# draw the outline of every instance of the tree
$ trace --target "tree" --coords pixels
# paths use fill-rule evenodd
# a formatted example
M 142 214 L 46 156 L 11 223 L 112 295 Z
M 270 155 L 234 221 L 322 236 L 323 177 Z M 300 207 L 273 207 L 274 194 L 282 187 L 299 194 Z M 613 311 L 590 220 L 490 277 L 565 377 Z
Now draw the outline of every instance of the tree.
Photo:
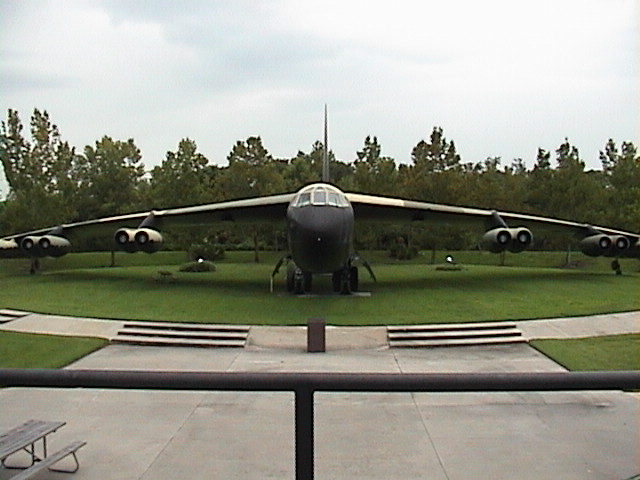
M 245 141 L 238 141 L 234 146 L 228 156 L 229 166 L 223 172 L 220 179 L 223 194 L 229 199 L 247 198 L 285 192 L 284 178 L 279 173 L 278 164 L 263 145 L 260 137 L 250 137 Z M 260 236 L 273 238 L 273 226 L 255 225 L 248 228 L 247 232 L 251 235 L 254 244 L 255 262 L 259 261 L 258 251 Z
M 363 149 L 357 152 L 357 159 L 354 163 L 354 178 L 355 188 L 360 191 L 372 194 L 397 195 L 398 187 L 397 180 L 398 176 L 398 172 L 394 161 L 391 157 L 381 156 L 381 147 L 376 137 L 367 136 L 365 139 Z
M 547 215 L 563 218 L 571 218 L 578 221 L 595 222 L 597 217 L 596 213 L 599 207 L 595 200 L 598 188 L 595 177 L 585 172 L 585 163 L 581 160 L 578 149 L 570 144 L 567 138 L 556 151 L 557 168 L 554 172 L 551 191 L 547 192 L 552 199 L 551 210 Z
M 324 146 L 321 141 L 316 141 L 312 146 L 309 154 L 299 150 L 296 156 L 286 163 L 281 170 L 285 184 L 285 188 L 289 191 L 293 191 L 298 189 L 307 184 L 319 181 L 322 174 L 322 165 L 324 154 Z M 330 163 L 333 157 L 333 152 L 329 152 Z
M 78 170 L 79 156 L 75 155 L 75 150 L 62 140 L 57 126 L 52 123 L 47 112 L 35 109 L 31 119 L 31 143 L 22 136 L 23 127 L 17 111 L 9 110 L 7 123 L 2 122 L 0 137 L 0 155 L 3 167 L 10 189 L 5 211 L 3 213 L 3 221 L 7 230 L 26 230 L 47 224 L 51 225 L 73 220 L 77 214 L 76 192 L 78 185 Z
M 441 172 L 459 167 L 460 159 L 453 141 L 447 142 L 441 127 L 434 127 L 430 136 L 430 142 L 421 141 L 412 149 L 411 158 L 413 163 L 419 173 L 424 173 Z
M 525 210 L 533 214 L 543 215 L 552 210 L 550 192 L 553 187 L 553 170 L 551 169 L 550 152 L 538 147 L 536 161 L 527 181 L 527 193 L 525 201 Z
M 133 139 L 125 141 L 114 140 L 110 137 L 105 136 L 100 140 L 95 142 L 95 147 L 86 146 L 80 173 L 81 184 L 79 194 L 82 198 L 80 216 L 81 220 L 124 213 L 139 209 L 142 198 L 140 189 L 144 181 L 145 172 L 140 151 L 135 144 Z
M 153 204 L 156 208 L 160 207 L 165 208 L 204 203 L 207 199 L 211 185 L 209 181 L 210 177 L 206 169 L 208 162 L 207 158 L 197 151 L 197 146 L 195 141 L 186 138 L 179 141 L 177 152 L 167 152 L 166 156 L 161 165 L 154 168 L 151 173 L 151 192 Z
M 607 207 L 607 222 L 617 227 L 636 231 L 640 230 L 640 159 L 636 146 L 631 142 L 623 142 L 620 153 L 613 139 L 609 139 L 604 152 L 599 152 L 603 167 L 605 187 L 605 203 Z
M 456 150 L 455 143 L 444 138 L 442 127 L 433 127 L 429 142 L 422 140 L 416 144 L 411 153 L 412 165 L 407 169 L 403 169 L 403 182 L 405 186 L 405 193 L 408 197 L 432 202 L 451 203 L 459 203 L 466 193 L 463 181 L 461 159 Z
M 250 137 L 245 141 L 238 141 L 232 149 L 227 158 L 229 165 L 220 179 L 222 190 L 227 199 L 252 197 L 284 192 L 284 182 L 282 176 L 278 175 L 278 168 L 273 158 L 263 145 L 260 137 Z

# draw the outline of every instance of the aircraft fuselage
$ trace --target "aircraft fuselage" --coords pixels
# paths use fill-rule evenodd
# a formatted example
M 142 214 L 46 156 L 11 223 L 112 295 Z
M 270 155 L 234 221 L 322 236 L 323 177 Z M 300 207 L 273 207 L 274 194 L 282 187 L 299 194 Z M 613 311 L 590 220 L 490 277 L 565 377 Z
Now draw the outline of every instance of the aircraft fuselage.
M 345 195 L 337 188 L 328 184 L 318 183 L 303 188 L 296 195 L 287 209 L 287 228 L 290 252 L 294 262 L 302 271 L 310 273 L 332 273 L 347 267 L 353 250 L 354 215 L 353 210 Z

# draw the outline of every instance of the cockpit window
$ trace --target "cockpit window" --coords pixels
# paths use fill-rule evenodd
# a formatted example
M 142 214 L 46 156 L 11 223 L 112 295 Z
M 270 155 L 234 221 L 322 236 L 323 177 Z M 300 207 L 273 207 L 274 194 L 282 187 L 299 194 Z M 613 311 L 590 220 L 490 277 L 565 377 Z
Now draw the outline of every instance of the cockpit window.
M 310 205 L 319 206 L 329 206 L 341 208 L 345 208 L 349 207 L 349 202 L 341 191 L 331 185 L 315 184 L 304 188 L 298 193 L 292 202 L 292 207 L 302 207 Z
M 317 188 L 313 193 L 313 202 L 312 200 L 313 205 L 326 205 L 327 203 L 327 198 L 326 191 L 322 188 Z
M 296 203 L 296 206 L 303 207 L 301 206 L 306 206 L 311 204 L 311 193 L 309 192 L 304 192 L 299 195 L 298 200 Z

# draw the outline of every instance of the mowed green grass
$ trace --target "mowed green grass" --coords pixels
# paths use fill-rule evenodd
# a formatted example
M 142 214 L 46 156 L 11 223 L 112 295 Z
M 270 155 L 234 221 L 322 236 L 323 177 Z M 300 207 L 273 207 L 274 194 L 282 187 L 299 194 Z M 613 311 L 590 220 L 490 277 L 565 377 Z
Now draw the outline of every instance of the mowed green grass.
M 0 331 L 0 368 L 59 368 L 65 366 L 82 357 L 108 344 L 107 340 L 93 338 L 71 337 Z
M 441 271 L 426 263 L 425 257 L 412 262 L 394 262 L 375 252 L 370 255 L 379 282 L 372 282 L 364 269 L 360 270 L 362 290 L 372 292 L 368 297 L 345 297 L 326 294 L 308 297 L 294 297 L 284 293 L 282 272 L 275 280 L 274 293 L 270 293 L 270 276 L 278 257 L 276 253 L 262 254 L 262 263 L 253 264 L 251 252 L 232 252 L 225 261 L 217 262 L 217 271 L 210 273 L 179 273 L 178 266 L 185 259 L 182 253 L 163 252 L 155 255 L 117 255 L 117 265 L 126 265 L 109 269 L 110 254 L 77 254 L 44 263 L 44 271 L 36 275 L 26 273 L 28 265 L 24 260 L 3 261 L 0 265 L 0 307 L 31 311 L 93 317 L 214 323 L 281 325 L 302 325 L 311 317 L 324 317 L 331 325 L 372 325 L 440 323 L 542 318 L 640 310 L 640 278 L 637 260 L 627 260 L 622 264 L 625 275 L 615 276 L 600 258 L 580 270 L 549 268 L 562 263 L 564 255 L 532 252 L 507 257 L 507 266 L 499 266 L 499 256 L 472 252 L 456 252 L 453 256 L 466 262 L 462 271 Z M 330 278 L 315 278 L 315 288 L 325 293 L 330 291 Z M 172 281 L 162 282 L 157 279 L 159 270 L 172 272 Z M 517 266 L 515 262 L 546 267 Z
M 555 339 L 537 340 L 530 342 L 530 344 L 566 368 L 573 371 L 608 370 L 640 370 L 640 334 L 628 334 L 577 339 Z

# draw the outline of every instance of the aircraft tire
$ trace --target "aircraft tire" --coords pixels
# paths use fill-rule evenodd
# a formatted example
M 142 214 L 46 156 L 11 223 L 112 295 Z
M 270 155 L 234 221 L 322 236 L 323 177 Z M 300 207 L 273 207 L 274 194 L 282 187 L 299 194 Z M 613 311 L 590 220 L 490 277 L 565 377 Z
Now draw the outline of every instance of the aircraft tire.
M 337 293 L 341 292 L 341 287 L 343 272 L 340 270 L 332 273 L 332 287 L 334 292 Z
M 287 292 L 292 293 L 294 292 L 295 286 L 295 272 L 296 268 L 293 264 L 289 264 L 287 267 L 286 278 L 286 288 Z
M 351 288 L 351 271 L 353 267 L 345 267 L 340 273 L 340 281 L 339 283 L 340 287 L 339 291 L 341 295 L 350 295 L 352 291 Z
M 312 274 L 304 271 L 303 276 L 303 293 L 308 292 L 306 293 L 311 292 L 312 288 Z
M 349 270 L 349 281 L 350 293 L 358 291 L 359 285 L 359 275 L 358 268 L 354 266 L 352 266 Z

